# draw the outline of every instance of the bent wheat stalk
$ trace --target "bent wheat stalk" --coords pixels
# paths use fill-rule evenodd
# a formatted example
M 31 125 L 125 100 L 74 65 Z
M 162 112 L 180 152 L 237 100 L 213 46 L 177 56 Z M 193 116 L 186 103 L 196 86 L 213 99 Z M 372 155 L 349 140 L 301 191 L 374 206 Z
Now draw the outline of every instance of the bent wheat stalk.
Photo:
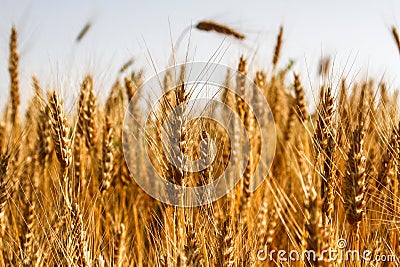
M 245 36 L 232 28 L 229 27 L 225 25 L 212 21 L 208 20 L 203 20 L 205 21 L 200 21 L 195 27 L 200 30 L 205 31 L 215 31 L 215 32 L 229 36 L 232 36 L 240 40 L 246 39 L 245 38 Z

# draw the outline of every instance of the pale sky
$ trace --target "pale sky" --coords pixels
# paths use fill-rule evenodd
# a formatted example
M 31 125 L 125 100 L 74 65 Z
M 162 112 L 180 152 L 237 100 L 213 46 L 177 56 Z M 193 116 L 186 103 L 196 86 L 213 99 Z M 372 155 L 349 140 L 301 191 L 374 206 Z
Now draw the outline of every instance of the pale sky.
M 336 76 L 343 72 L 351 77 L 357 73 L 360 79 L 367 76 L 385 79 L 393 89 L 399 89 L 400 57 L 390 31 L 391 25 L 400 26 L 400 0 L 316 1 L 306 0 L 254 1 L 212 1 L 208 0 L 198 1 L 121 1 L 99 0 L 101 1 L 0 0 L 0 106 L 2 107 L 8 96 L 8 42 L 11 25 L 15 25 L 19 33 L 19 46 L 21 57 L 21 72 L 22 100 L 26 101 L 31 94 L 30 81 L 31 74 L 36 74 L 42 84 L 60 90 L 65 94 L 75 96 L 79 88 L 79 82 L 86 73 L 94 74 L 96 89 L 104 100 L 111 84 L 115 81 L 120 67 L 133 56 L 135 61 L 134 69 L 145 68 L 147 78 L 154 74 L 149 64 L 149 57 L 153 59 L 158 70 L 165 69 L 171 50 L 170 33 L 174 42 L 185 28 L 204 19 L 214 20 L 232 27 L 246 35 L 246 41 L 240 42 L 216 34 L 200 32 L 194 29 L 187 35 L 176 54 L 180 63 L 184 58 L 190 34 L 189 54 L 193 60 L 208 60 L 222 42 L 225 53 L 222 63 L 235 65 L 241 53 L 251 58 L 257 49 L 254 65 L 262 69 L 270 66 L 274 46 L 279 25 L 283 24 L 285 29 L 281 63 L 283 67 L 291 58 L 297 62 L 294 68 L 302 75 L 306 88 L 310 90 L 308 74 L 315 86 L 315 75 L 321 54 L 334 57 Z M 80 44 L 75 43 L 75 39 L 79 32 L 88 21 L 92 22 L 91 28 Z

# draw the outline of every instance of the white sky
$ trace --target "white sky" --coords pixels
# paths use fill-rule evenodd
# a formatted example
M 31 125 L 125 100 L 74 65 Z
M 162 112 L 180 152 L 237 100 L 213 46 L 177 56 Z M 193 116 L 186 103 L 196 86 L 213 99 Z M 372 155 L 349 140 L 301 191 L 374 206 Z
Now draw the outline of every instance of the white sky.
M 0 106 L 3 106 L 8 96 L 8 42 L 11 25 L 15 25 L 19 33 L 19 43 L 21 58 L 21 73 L 23 102 L 31 95 L 30 78 L 32 74 L 36 74 L 42 84 L 62 91 L 68 95 L 75 95 L 79 88 L 79 81 L 87 72 L 95 75 L 95 86 L 104 99 L 110 87 L 117 77 L 118 69 L 133 56 L 136 61 L 134 69 L 147 68 L 147 78 L 153 74 L 148 62 L 148 48 L 158 70 L 165 69 L 171 50 L 170 31 L 174 42 L 185 28 L 203 19 L 210 19 L 231 26 L 247 36 L 247 40 L 243 43 L 215 34 L 192 31 L 189 51 L 192 58 L 196 60 L 207 60 L 222 42 L 227 50 L 222 62 L 235 65 L 241 53 L 251 57 L 253 52 L 248 48 L 257 47 L 257 54 L 255 64 L 261 68 L 269 68 L 279 24 L 283 24 L 285 28 L 281 64 L 285 65 L 291 58 L 296 60 L 295 70 L 301 72 L 306 88 L 310 89 L 307 77 L 309 71 L 313 84 L 316 80 L 315 75 L 320 55 L 332 55 L 335 59 L 335 71 L 338 76 L 342 70 L 351 76 L 357 73 L 360 79 L 367 75 L 385 79 L 394 88 L 399 88 L 400 57 L 390 32 L 391 25 L 400 26 L 400 0 L 316 1 L 307 0 L 255 1 L 212 1 L 208 0 L 198 1 L 120 1 L 102 0 L 98 1 L 0 0 Z M 92 22 L 92 27 L 81 43 L 75 43 L 76 36 L 88 20 Z M 183 60 L 187 45 L 187 37 L 182 43 L 177 54 L 179 61 Z

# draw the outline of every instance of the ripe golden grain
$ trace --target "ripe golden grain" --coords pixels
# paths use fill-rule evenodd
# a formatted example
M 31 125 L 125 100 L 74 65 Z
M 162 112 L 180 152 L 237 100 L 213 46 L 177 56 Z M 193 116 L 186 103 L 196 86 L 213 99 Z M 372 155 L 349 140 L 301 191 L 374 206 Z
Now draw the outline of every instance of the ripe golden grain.
M 306 86 L 301 84 L 299 74 L 294 74 L 294 83 L 288 83 L 290 67 L 280 68 L 278 63 L 281 52 L 283 31 L 281 26 L 277 39 L 272 66 L 251 66 L 244 56 L 238 60 L 236 80 L 228 71 L 221 98 L 240 119 L 229 122 L 234 134 L 230 137 L 220 124 L 206 120 L 187 121 L 187 102 L 193 95 L 185 81 L 190 70 L 183 66 L 176 82 L 169 72 L 162 82 L 163 90 L 173 89 L 159 102 L 154 114 L 148 118 L 147 146 L 144 151 L 133 136 L 122 140 L 125 110 L 143 82 L 141 75 L 133 75 L 122 80 L 118 76 L 105 103 L 99 101 L 93 86 L 97 79 L 84 75 L 76 105 L 70 115 L 65 109 L 61 98 L 54 90 L 48 93 L 47 102 L 37 79 L 31 79 L 35 94 L 27 108 L 25 120 L 19 121 L 19 61 L 15 28 L 11 33 L 9 68 L 11 80 L 9 104 L 11 116 L 6 112 L 0 123 L 0 266 L 277 266 L 333 266 L 325 259 L 318 261 L 301 259 L 297 262 L 257 261 L 259 249 L 313 249 L 319 257 L 323 250 L 336 249 L 337 238 L 348 238 L 349 248 L 366 248 L 380 255 L 399 255 L 398 235 L 399 201 L 399 113 L 396 96 L 385 83 L 379 84 L 380 94 L 374 95 L 374 83 L 369 81 L 350 82 L 343 77 L 336 102 L 334 85 L 324 78 L 316 111 L 307 108 Z M 235 185 L 231 181 L 236 172 L 225 178 L 234 187 L 227 195 L 212 203 L 200 207 L 182 208 L 163 204 L 147 195 L 131 178 L 141 178 L 155 187 L 159 185 L 150 173 L 154 168 L 167 182 L 183 186 L 201 185 L 213 182 L 231 162 L 237 171 L 243 169 L 242 179 Z M 261 92 L 270 103 L 277 131 L 277 149 L 271 169 L 261 186 L 254 192 L 250 191 L 256 164 L 266 162 L 259 152 L 264 148 L 260 138 L 263 128 L 271 126 L 266 117 L 256 119 L 252 111 L 268 116 L 253 92 Z M 170 162 L 166 153 L 177 155 L 181 164 L 186 160 L 181 154 L 194 159 L 206 159 L 212 141 L 218 151 L 211 165 L 197 173 L 182 170 Z M 243 35 L 228 27 L 211 21 L 202 21 L 195 26 L 198 30 L 212 31 L 243 40 Z M 250 147 L 249 154 L 244 153 L 243 142 L 240 138 L 241 123 L 249 135 Z M 133 103 L 130 112 L 138 118 L 142 115 L 141 106 Z M 169 118 L 170 112 L 177 107 L 175 119 Z M 12 130 L 16 124 L 21 131 L 22 137 Z M 242 96 L 251 95 L 251 102 L 247 104 Z M 392 30 L 398 46 L 397 29 Z M 124 150 L 128 150 L 129 164 L 125 158 Z M 345 261 L 334 266 L 349 266 Z M 153 164 L 148 164 L 144 157 L 149 157 Z M 168 141 L 179 145 L 170 147 Z

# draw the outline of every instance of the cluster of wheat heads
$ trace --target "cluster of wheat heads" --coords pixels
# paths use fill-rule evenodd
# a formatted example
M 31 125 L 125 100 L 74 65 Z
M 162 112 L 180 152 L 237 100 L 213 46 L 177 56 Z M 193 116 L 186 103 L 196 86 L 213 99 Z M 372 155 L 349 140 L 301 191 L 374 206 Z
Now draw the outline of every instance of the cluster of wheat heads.
M 337 240 L 346 239 L 348 249 L 369 250 L 374 255 L 398 255 L 400 251 L 399 220 L 400 139 L 397 94 L 391 94 L 383 82 L 365 81 L 356 82 L 343 79 L 337 89 L 328 81 L 328 66 L 321 66 L 322 84 L 316 110 L 309 112 L 300 75 L 291 72 L 291 66 L 280 69 L 278 64 L 283 38 L 283 27 L 279 32 L 272 62 L 272 71 L 256 71 L 252 80 L 270 104 L 277 131 L 276 153 L 270 172 L 261 186 L 254 193 L 249 189 L 256 165 L 264 160 L 259 155 L 261 144 L 256 121 L 247 102 L 227 90 L 222 95 L 222 100 L 239 114 L 241 122 L 250 134 L 250 151 L 241 181 L 225 196 L 210 204 L 197 207 L 185 208 L 164 204 L 150 197 L 138 187 L 133 178 L 136 174 L 152 184 L 149 168 L 154 168 L 167 180 L 182 186 L 206 185 L 222 172 L 233 153 L 240 153 L 241 140 L 227 135 L 219 125 L 207 120 L 182 128 L 184 111 L 177 115 L 171 129 L 182 129 L 169 136 L 180 145 L 169 150 L 180 149 L 194 158 L 205 152 L 210 139 L 218 140 L 216 157 L 209 167 L 197 173 L 184 172 L 172 164 L 165 155 L 160 134 L 161 123 L 173 108 L 185 103 L 191 95 L 184 82 L 184 67 L 179 78 L 181 84 L 164 96 L 149 123 L 149 150 L 132 149 L 127 157 L 123 152 L 124 146 L 135 148 L 135 139 L 123 139 L 123 123 L 126 106 L 144 80 L 137 73 L 115 82 L 104 106 L 96 99 L 95 82 L 90 75 L 83 77 L 76 107 L 72 112 L 65 112 L 62 100 L 56 91 L 44 92 L 36 78 L 32 77 L 33 98 L 29 103 L 23 119 L 19 114 L 20 92 L 18 66 L 17 32 L 13 27 L 10 42 L 9 72 L 10 76 L 10 96 L 0 126 L 0 265 L 5 266 L 396 266 L 396 262 L 330 260 L 322 251 L 339 249 Z M 285 261 L 275 253 L 263 260 L 258 252 L 280 250 L 315 251 L 317 260 L 303 258 Z M 249 77 L 247 60 L 241 56 L 236 70 Z M 164 87 L 171 88 L 175 82 L 170 73 L 164 76 Z M 230 87 L 246 88 L 244 79 L 238 78 Z M 140 106 L 129 106 L 129 112 L 140 117 Z M 264 109 L 255 98 L 251 108 Z M 151 166 L 143 157 L 151 157 Z

